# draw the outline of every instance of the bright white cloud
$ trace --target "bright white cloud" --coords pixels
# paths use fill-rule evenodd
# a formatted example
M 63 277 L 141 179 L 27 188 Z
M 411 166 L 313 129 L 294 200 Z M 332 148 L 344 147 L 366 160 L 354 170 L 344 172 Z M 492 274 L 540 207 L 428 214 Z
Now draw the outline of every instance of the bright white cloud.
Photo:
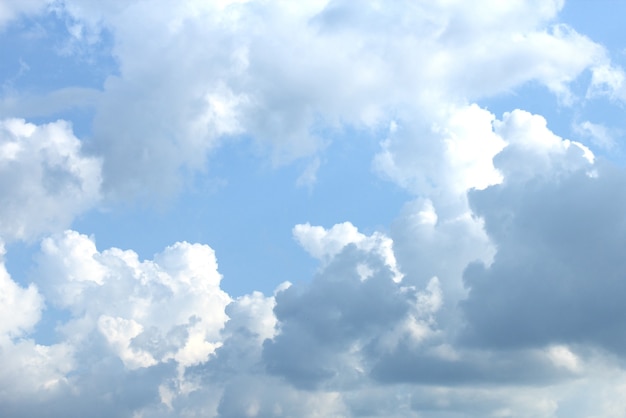
M 0 404 L 18 400 L 19 404 L 34 396 L 54 396 L 56 390 L 66 380 L 66 374 L 73 369 L 71 347 L 66 344 L 58 344 L 50 346 L 37 345 L 33 340 L 26 338 L 34 329 L 41 317 L 44 309 L 44 301 L 36 286 L 32 284 L 24 288 L 12 280 L 4 265 L 4 245 L 0 249 L 0 367 L 3 371 L 0 377 Z
M 154 257 L 154 261 L 140 261 L 136 253 L 113 248 L 99 253 L 91 239 L 74 231 L 67 231 L 62 235 L 45 239 L 42 244 L 42 252 L 38 259 L 39 270 L 38 278 L 51 302 L 72 312 L 74 319 L 64 326 L 64 331 L 74 340 L 87 337 L 97 329 L 128 368 L 147 367 L 160 362 L 174 360 L 183 367 L 206 361 L 220 344 L 220 332 L 227 318 L 224 309 L 232 299 L 218 287 L 222 276 L 217 271 L 217 264 L 213 250 L 206 246 L 179 242 Z M 84 335 L 74 335 L 78 331 Z
M 113 54 L 119 64 L 119 74 L 108 78 L 96 106 L 94 136 L 99 154 L 104 157 L 105 188 L 114 193 L 149 193 L 173 191 L 179 186 L 178 170 L 182 167 L 198 169 L 204 166 L 206 155 L 230 135 L 243 134 L 250 135 L 270 149 L 273 163 L 281 163 L 322 151 L 330 138 L 321 137 L 320 128 L 345 124 L 377 128 L 400 116 L 400 126 L 409 132 L 407 141 L 419 136 L 428 159 L 440 155 L 436 140 L 425 132 L 434 124 L 439 125 L 448 141 L 458 135 L 452 120 L 452 132 L 446 134 L 449 106 L 508 91 L 529 81 L 538 81 L 568 101 L 572 97 L 568 85 L 585 70 L 609 65 L 605 49 L 565 25 L 552 25 L 563 1 L 499 2 L 485 0 L 470 7 L 458 1 L 419 3 L 403 1 L 383 6 L 377 1 L 359 2 L 315 0 L 299 2 L 297 7 L 281 2 L 200 2 L 189 0 L 175 3 L 121 2 L 95 2 L 79 0 L 65 0 L 57 5 L 60 14 L 71 16 L 72 26 L 82 25 L 91 31 L 108 30 L 114 35 Z M 474 181 L 484 185 L 489 172 L 481 172 L 471 160 L 455 161 L 472 168 Z M 449 144 L 453 160 L 461 155 Z
M 437 193 L 451 194 L 456 198 L 472 188 L 481 189 L 500 182 L 502 176 L 493 168 L 492 159 L 505 146 L 505 141 L 493 131 L 494 115 L 476 105 L 452 108 L 431 121 L 429 126 L 415 125 L 413 121 L 405 124 L 394 123 L 387 139 L 382 142 L 382 150 L 376 157 L 374 164 L 381 173 L 417 194 L 426 196 Z
M 0 122 L 0 236 L 7 241 L 18 239 L 32 239 L 43 233 L 56 231 L 68 226 L 76 215 L 92 207 L 99 201 L 101 180 L 100 163 L 98 159 L 83 154 L 80 141 L 73 135 L 70 125 L 63 120 L 38 126 L 19 119 L 7 119 Z
M 392 248 L 393 244 L 392 240 L 381 233 L 376 232 L 369 237 L 359 232 L 357 228 L 349 222 L 335 225 L 331 228 L 327 230 L 319 226 L 311 226 L 309 223 L 296 225 L 293 229 L 293 234 L 295 238 L 304 249 L 311 255 L 326 264 L 331 261 L 334 257 L 343 251 L 346 246 L 353 244 L 360 250 L 376 252 L 384 261 L 387 267 L 393 272 L 395 281 L 398 282 L 402 280 L 402 273 L 398 270 L 394 253 Z M 359 264 L 358 266 L 367 267 L 367 264 Z
M 43 307 L 43 299 L 35 286 L 31 284 L 27 288 L 23 288 L 13 281 L 7 271 L 4 265 L 4 255 L 5 253 L 4 244 L 0 242 L 0 318 L 2 318 L 0 326 L 0 341 L 4 342 L 5 340 L 20 336 L 32 330 L 36 323 L 39 321 Z

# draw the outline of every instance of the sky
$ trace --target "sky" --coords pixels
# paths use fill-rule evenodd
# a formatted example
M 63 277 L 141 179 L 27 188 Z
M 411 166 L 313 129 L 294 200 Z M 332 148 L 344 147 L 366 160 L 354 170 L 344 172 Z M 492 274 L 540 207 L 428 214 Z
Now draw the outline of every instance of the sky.
M 626 85 L 625 2 L 618 0 L 396 0 L 298 0 L 0 0 L 0 417 L 437 417 L 626 418 L 626 184 L 625 125 Z

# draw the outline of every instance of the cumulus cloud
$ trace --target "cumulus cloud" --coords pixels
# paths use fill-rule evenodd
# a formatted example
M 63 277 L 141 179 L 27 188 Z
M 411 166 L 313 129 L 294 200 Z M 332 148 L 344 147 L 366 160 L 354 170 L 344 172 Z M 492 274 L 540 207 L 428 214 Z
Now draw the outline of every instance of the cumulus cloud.
M 275 311 L 280 331 L 274 339 L 265 342 L 263 355 L 270 373 L 284 376 L 297 387 L 312 388 L 331 380 L 340 387 L 367 376 L 371 361 L 378 353 L 394 349 L 398 342 L 406 339 L 417 343 L 430 336 L 435 319 L 434 315 L 441 306 L 441 293 L 437 279 L 433 278 L 425 290 L 404 286 L 395 264 L 389 238 L 377 233 L 371 236 L 365 236 L 349 223 L 335 225 L 329 230 L 305 224 L 294 227 L 294 234 L 311 254 L 324 260 L 323 268 L 309 284 L 297 283 L 277 294 Z
M 8 338 L 18 337 L 30 331 L 39 320 L 43 306 L 43 299 L 34 285 L 30 285 L 24 289 L 12 280 L 4 265 L 4 257 L 5 253 L 4 244 L 0 242 L 0 260 L 2 263 L 0 266 L 0 316 L 3 320 L 0 326 L 0 337 L 3 341 Z
M 491 265 L 471 264 L 463 275 L 470 290 L 468 300 L 462 303 L 468 320 L 468 338 L 476 344 L 499 346 L 538 346 L 563 342 L 573 344 L 594 344 L 619 353 L 625 343 L 618 330 L 624 313 L 618 300 L 625 287 L 620 277 L 623 266 L 621 251 L 624 233 L 621 229 L 624 199 L 621 194 L 625 177 L 622 170 L 603 163 L 592 164 L 588 151 L 580 145 L 557 137 L 546 129 L 543 121 L 532 115 L 519 112 L 506 117 L 502 127 L 511 123 L 520 138 L 529 137 L 530 147 L 510 146 L 495 159 L 496 164 L 505 174 L 505 183 L 470 193 L 470 202 L 476 214 L 484 219 L 486 231 L 499 249 Z M 508 129 L 501 129 L 505 137 Z
M 93 149 L 103 157 L 105 189 L 114 194 L 149 194 L 176 190 L 180 183 L 180 169 L 203 169 L 206 155 L 229 137 L 246 134 L 263 144 L 276 164 L 322 152 L 330 138 L 322 133 L 326 128 L 344 124 L 378 129 L 396 119 L 407 139 L 384 147 L 400 159 L 406 146 L 418 141 L 423 162 L 439 158 L 440 146 L 447 147 L 451 159 L 472 171 L 472 181 L 485 182 L 489 174 L 481 171 L 459 151 L 461 144 L 436 145 L 441 134 L 453 140 L 457 132 L 447 133 L 444 121 L 450 118 L 450 106 L 503 92 L 535 80 L 569 101 L 569 84 L 586 69 L 593 68 L 601 85 L 602 68 L 611 65 L 604 48 L 569 27 L 554 23 L 563 1 L 509 2 L 505 5 L 488 0 L 469 7 L 459 2 L 432 2 L 426 5 L 403 1 L 382 7 L 375 0 L 355 4 L 345 1 L 310 0 L 293 7 L 281 2 L 232 1 L 207 3 L 191 0 L 175 3 L 117 2 L 97 3 L 79 0 L 65 0 L 56 5 L 58 14 L 93 32 L 109 31 L 114 39 L 112 51 L 120 70 L 106 79 L 95 109 Z
M 349 222 L 345 222 L 326 229 L 320 226 L 312 226 L 308 223 L 296 225 L 292 230 L 295 239 L 309 254 L 326 264 L 351 244 L 364 251 L 375 251 L 393 273 L 394 281 L 399 282 L 402 278 L 402 273 L 398 270 L 393 248 L 393 241 L 383 234 L 377 232 L 369 236 L 360 233 L 356 227 Z M 364 281 L 374 272 L 365 264 L 359 264 L 359 274 Z
M 81 416 L 96 403 L 102 416 L 127 416 L 148 407 L 167 412 L 173 398 L 197 390 L 194 380 L 185 378 L 185 369 L 207 362 L 223 341 L 222 331 L 228 318 L 225 309 L 232 299 L 218 287 L 221 279 L 213 250 L 207 245 L 176 243 L 155 256 L 153 260 L 140 261 L 136 253 L 114 248 L 99 252 L 91 239 L 72 230 L 43 240 L 32 277 L 39 287 L 22 288 L 12 281 L 4 269 L 0 283 L 3 289 L 1 343 L 3 371 L 0 410 L 14 416 L 45 415 Z M 255 294 L 237 300 L 232 317 L 256 318 L 256 314 L 265 311 L 269 318 L 249 327 L 250 332 L 259 332 L 262 338 L 273 335 L 272 304 Z M 67 312 L 68 319 L 58 323 L 56 332 L 59 343 L 42 346 L 27 338 L 40 318 L 44 297 L 48 305 Z M 23 399 L 33 396 L 35 400 L 26 408 Z M 245 320 L 239 318 L 232 326 Z M 13 379 L 20 384 L 10 384 Z
M 548 129 L 546 118 L 518 109 L 497 116 L 474 102 L 535 81 L 554 93 L 562 106 L 581 101 L 569 87 L 587 70 L 592 76 L 585 100 L 601 97 L 623 100 L 623 70 L 611 62 L 604 48 L 566 25 L 555 23 L 564 1 L 396 2 L 321 0 L 299 2 L 217 1 L 146 2 L 66 0 L 54 3 L 56 15 L 71 21 L 68 27 L 75 42 L 95 42 L 97 33 L 110 33 L 118 69 L 96 90 L 59 90 L 19 104 L 3 98 L 5 109 L 41 114 L 67 106 L 44 108 L 47 100 L 75 94 L 94 107 L 93 136 L 81 142 L 64 121 L 37 125 L 10 118 L 0 122 L 0 235 L 6 241 L 44 237 L 27 285 L 16 283 L 2 265 L 0 275 L 0 412 L 2 416 L 239 417 L 270 416 L 444 416 L 623 416 L 625 377 L 623 369 L 623 256 L 624 172 L 599 159 L 583 144 L 563 138 Z M 387 232 L 364 233 L 349 221 L 326 228 L 305 223 L 294 226 L 292 236 L 320 265 L 314 276 L 279 285 L 272 296 L 256 292 L 234 298 L 223 291 L 215 253 L 208 245 L 177 242 L 145 261 L 133 250 L 97 249 L 94 238 L 66 228 L 75 216 L 99 204 L 102 195 L 146 197 L 176 191 L 188 170 L 205 170 L 206 155 L 226 141 L 245 136 L 257 142 L 275 165 L 305 157 L 312 161 L 295 184 L 314 185 L 323 153 L 338 125 L 383 134 L 373 168 L 412 194 Z M 52 344 L 39 343 L 35 330 L 47 308 L 59 313 Z M 18 15 L 44 9 L 9 2 L 0 7 L 0 27 Z M 601 141 L 604 130 L 584 121 L 579 130 Z M 595 387 L 588 403 L 580 399 Z
M 4 245 L 0 249 L 0 366 L 3 372 L 0 378 L 0 405 L 16 400 L 20 405 L 34 395 L 42 397 L 53 396 L 59 385 L 63 384 L 67 373 L 73 369 L 72 348 L 64 343 L 47 346 L 37 344 L 28 337 L 41 318 L 44 307 L 44 299 L 34 283 L 25 288 L 12 280 L 4 265 Z M 0 413 L 4 408 L 0 406 Z
M 69 225 L 75 216 L 95 205 L 100 200 L 101 166 L 99 159 L 83 154 L 81 143 L 73 134 L 70 126 L 67 122 L 61 121 L 40 125 L 31 124 L 19 119 L 6 119 L 0 122 L 0 184 L 0 236 L 7 241 L 18 239 L 32 239 L 42 234 L 61 230 Z
M 74 318 L 62 329 L 73 339 L 86 338 L 93 332 L 99 333 L 128 369 L 134 369 L 172 360 L 184 367 L 206 361 L 220 344 L 219 334 L 227 317 L 224 310 L 231 298 L 218 287 L 221 279 L 213 251 L 206 245 L 179 243 L 167 248 L 152 261 L 140 261 L 136 253 L 113 248 L 100 253 L 91 239 L 72 230 L 61 235 L 44 239 L 38 261 L 39 271 L 37 276 L 51 303 L 71 311 Z

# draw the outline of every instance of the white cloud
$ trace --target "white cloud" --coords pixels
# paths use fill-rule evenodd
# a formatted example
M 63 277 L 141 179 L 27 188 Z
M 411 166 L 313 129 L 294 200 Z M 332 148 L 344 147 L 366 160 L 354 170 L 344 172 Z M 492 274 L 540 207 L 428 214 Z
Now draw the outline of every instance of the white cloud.
M 574 132 L 583 137 L 591 140 L 592 144 L 601 149 L 610 150 L 616 146 L 616 142 L 614 138 L 615 132 L 603 125 L 590 122 L 591 121 L 582 121 L 584 122 L 574 124 L 573 127 Z
M 5 341 L 0 341 L 0 366 L 3 372 L 0 378 L 0 404 L 8 405 L 14 402 L 23 406 L 35 398 L 37 402 L 48 399 L 52 399 L 61 394 L 67 385 L 68 374 L 76 368 L 73 359 L 73 348 L 68 344 L 63 343 L 51 345 L 40 345 L 29 339 L 19 339 L 11 342 Z M 4 409 L 0 405 L 0 412 Z M 19 409 L 16 413 L 22 413 Z
M 312 0 L 298 3 L 297 7 L 283 2 L 160 2 L 101 2 L 66 0 L 56 5 L 61 16 L 70 15 L 73 23 L 91 31 L 109 30 L 114 38 L 113 54 L 119 64 L 119 73 L 108 78 L 95 108 L 94 139 L 98 154 L 104 157 L 105 189 L 115 194 L 145 194 L 173 192 L 179 185 L 179 168 L 202 169 L 206 155 L 230 135 L 247 134 L 264 144 L 276 165 L 321 152 L 330 139 L 323 136 L 321 128 L 342 124 L 377 128 L 395 118 L 412 139 L 416 134 L 425 142 L 439 142 L 427 133 L 431 126 L 447 120 L 451 103 L 462 109 L 462 103 L 509 90 L 535 79 L 565 99 L 572 97 L 567 85 L 586 69 L 609 65 L 604 48 L 566 26 L 552 25 L 563 1 L 508 2 L 504 4 L 487 0 L 468 6 L 461 2 L 442 1 L 425 4 L 403 1 L 383 6 L 376 1 L 359 2 Z M 455 161 L 472 172 L 472 180 L 484 186 L 489 173 L 464 156 L 463 161 Z M 425 144 L 427 158 L 440 158 L 439 145 Z M 459 145 L 449 147 L 451 160 L 460 160 Z M 457 136 L 453 122 L 449 140 Z M 12 109 L 25 109 L 14 102 Z
M 381 233 L 376 232 L 369 237 L 359 232 L 357 228 L 349 222 L 345 222 L 341 224 L 337 224 L 327 230 L 320 226 L 311 226 L 309 223 L 296 225 L 292 231 L 295 238 L 302 247 L 312 256 L 327 264 L 336 256 L 343 251 L 345 247 L 351 244 L 355 245 L 359 250 L 376 252 L 384 261 L 386 265 L 394 274 L 394 281 L 398 282 L 402 280 L 403 274 L 398 270 L 393 249 L 393 241 Z M 365 264 L 359 264 L 356 269 L 368 266 Z
M 19 119 L 7 119 L 0 122 L 0 184 L 0 236 L 7 241 L 18 239 L 32 239 L 43 233 L 60 230 L 68 226 L 76 215 L 92 207 L 99 201 L 101 176 L 99 159 L 83 155 L 80 142 L 73 134 L 70 126 L 67 122 L 61 121 L 38 126 Z
M 52 1 L 50 0 L 3 0 L 0 4 L 0 30 L 4 29 L 10 22 L 24 15 L 36 14 L 44 10 L 47 5 Z
M 140 261 L 136 253 L 113 248 L 99 253 L 91 239 L 74 231 L 67 231 L 62 235 L 44 239 L 38 262 L 39 269 L 37 277 L 50 301 L 58 306 L 72 311 L 74 319 L 64 326 L 64 330 L 73 341 L 88 337 L 97 329 L 129 368 L 147 367 L 156 363 L 174 360 L 183 367 L 206 361 L 221 343 L 220 332 L 227 318 L 224 309 L 232 299 L 218 287 L 221 279 L 213 250 L 206 246 L 179 242 L 154 257 L 154 261 Z M 78 331 L 83 335 L 74 335 Z
M 564 172 L 569 172 L 591 167 L 595 157 L 591 151 L 581 143 L 561 138 L 549 130 L 545 118 L 520 110 L 514 110 L 513 112 L 505 113 L 502 120 L 495 123 L 494 130 L 510 145 L 494 159 L 497 168 L 504 174 L 505 182 L 514 181 L 525 181 L 532 177 L 541 175 L 550 176 L 557 176 Z
M 153 261 L 140 261 L 135 253 L 114 248 L 99 252 L 91 239 L 73 230 L 43 240 L 33 277 L 42 290 L 40 294 L 34 285 L 23 289 L 12 281 L 3 267 L 0 273 L 3 301 L 0 314 L 4 318 L 0 327 L 0 364 L 5 372 L 0 379 L 0 412 L 15 416 L 41 415 L 41 411 L 48 410 L 52 415 L 74 416 L 83 414 L 87 405 L 97 403 L 102 414 L 110 416 L 127 416 L 125 410 L 138 412 L 145 408 L 168 409 L 159 400 L 159 390 L 164 403 L 171 403 L 200 389 L 192 377 L 185 377 L 185 370 L 206 363 L 232 332 L 223 330 L 227 320 L 226 307 L 233 301 L 219 286 L 221 280 L 213 250 L 205 245 L 176 243 L 155 256 Z M 257 352 L 264 338 L 273 336 L 276 323 L 272 311 L 274 300 L 255 293 L 237 299 L 230 310 L 233 321 L 229 329 L 243 327 L 257 334 Z M 69 312 L 69 318 L 57 324 L 56 333 L 60 343 L 42 346 L 27 338 L 40 319 L 44 298 L 49 305 Z M 126 395 L 133 391 L 144 394 L 136 399 Z M 28 408 L 23 399 L 34 397 Z M 111 394 L 112 384 L 117 385 L 116 394 Z
M 17 337 L 21 336 L 32 330 L 35 325 L 39 320 L 44 306 L 42 297 L 39 293 L 37 287 L 31 284 L 26 288 L 22 288 L 12 280 L 4 265 L 4 256 L 5 252 L 4 245 L 1 241 L 0 244 L 0 318 L 2 318 L 0 325 L 0 342 Z
M 67 373 L 73 369 L 71 346 L 62 343 L 49 346 L 39 345 L 27 337 L 34 329 L 41 317 L 44 309 L 44 300 L 36 286 L 31 284 L 25 289 L 12 280 L 5 267 L 4 260 L 4 246 L 0 244 L 0 366 L 3 371 L 0 375 L 0 404 L 14 401 L 23 402 L 35 396 L 45 397 L 54 395 L 59 386 L 63 385 Z
M 484 188 L 501 180 L 501 175 L 493 168 L 492 159 L 506 144 L 493 130 L 494 115 L 474 104 L 469 106 L 451 107 L 438 115 L 434 115 L 428 125 L 421 125 L 422 121 L 417 117 L 418 124 L 412 121 L 405 124 L 396 122 L 390 130 L 388 138 L 382 142 L 382 150 L 376 157 L 374 164 L 380 172 L 418 195 L 427 196 L 434 194 L 450 194 L 455 198 L 472 188 Z
M 592 80 L 587 92 L 587 97 L 592 98 L 596 96 L 607 96 L 612 99 L 622 101 L 626 100 L 626 75 L 624 71 L 621 67 L 615 66 L 608 64 L 598 65 L 592 69 Z

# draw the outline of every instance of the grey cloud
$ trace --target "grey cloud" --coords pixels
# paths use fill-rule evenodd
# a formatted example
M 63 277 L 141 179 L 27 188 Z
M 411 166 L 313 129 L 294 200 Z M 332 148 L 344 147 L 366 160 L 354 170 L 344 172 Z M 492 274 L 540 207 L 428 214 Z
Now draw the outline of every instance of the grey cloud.
M 451 387 L 476 385 L 497 387 L 504 385 L 544 385 L 568 379 L 577 376 L 572 371 L 556 366 L 537 352 L 514 350 L 499 352 L 459 350 L 456 358 L 447 358 L 437 353 L 436 346 L 417 347 L 401 344 L 393 352 L 380 356 L 372 371 L 372 377 L 381 382 L 388 383 L 410 383 L 422 385 Z
M 526 388 L 518 387 L 512 390 L 513 394 L 501 388 L 474 386 L 463 388 L 440 387 L 418 387 L 411 394 L 411 408 L 422 416 L 438 418 L 480 418 L 488 416 L 511 416 L 523 418 L 548 417 L 555 417 L 558 409 L 558 404 L 540 388 Z
M 270 373 L 284 376 L 297 387 L 311 388 L 339 374 L 346 377 L 359 375 L 355 364 L 350 364 L 348 352 L 357 345 L 370 343 L 392 327 L 407 315 L 415 295 L 412 291 L 402 291 L 399 285 L 393 282 L 393 274 L 380 257 L 357 250 L 354 245 L 349 245 L 309 284 L 296 284 L 277 295 L 275 312 L 279 323 L 280 333 L 272 340 L 267 340 L 264 345 L 263 358 Z M 378 271 L 363 282 L 355 268 L 358 263 L 366 259 Z
M 526 181 L 507 183 L 470 193 L 470 202 L 476 214 L 484 218 L 486 230 L 493 239 L 498 250 L 492 265 L 473 264 L 465 271 L 465 280 L 470 290 L 468 299 L 462 304 L 468 323 L 467 340 L 476 345 L 505 347 L 538 346 L 551 343 L 594 343 L 619 352 L 626 348 L 626 338 L 621 330 L 626 314 L 622 301 L 626 291 L 626 260 L 623 253 L 626 243 L 624 214 L 626 210 L 626 176 L 623 170 L 601 163 L 595 166 L 593 175 L 582 169 L 552 177 L 538 176 Z

